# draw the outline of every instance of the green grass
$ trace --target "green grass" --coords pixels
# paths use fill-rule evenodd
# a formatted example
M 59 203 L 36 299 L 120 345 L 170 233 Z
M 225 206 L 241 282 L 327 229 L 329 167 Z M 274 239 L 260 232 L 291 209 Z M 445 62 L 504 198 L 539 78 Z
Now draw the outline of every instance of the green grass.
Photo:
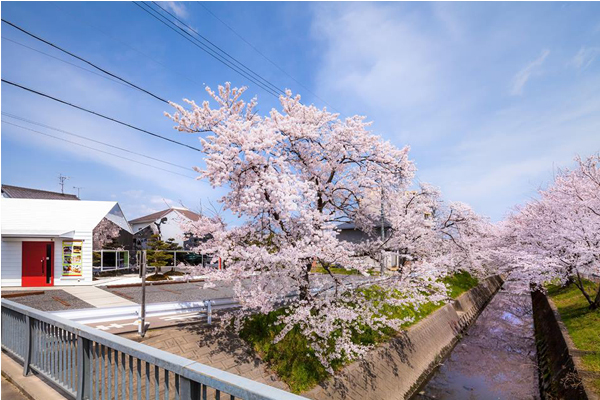
M 285 310 L 277 310 L 266 315 L 260 314 L 255 315 L 248 319 L 240 333 L 241 338 L 249 343 L 260 356 L 296 394 L 308 390 L 320 382 L 328 378 L 329 374 L 321 364 L 308 344 L 306 339 L 297 328 L 292 330 L 278 344 L 273 344 L 273 340 L 283 328 L 275 325 L 278 316 L 282 314 Z M 382 311 L 387 317 L 399 319 L 409 316 L 415 318 L 412 322 L 404 324 L 403 329 L 414 324 L 441 307 L 444 303 L 428 303 L 423 305 L 416 312 L 412 307 L 386 306 Z M 369 328 L 363 326 L 360 333 L 356 331 L 353 335 L 353 342 L 365 345 L 376 345 L 386 341 L 397 334 L 393 329 L 387 329 L 382 332 L 376 332 Z M 465 271 L 443 279 L 450 291 L 452 297 L 456 297 L 478 284 L 478 281 Z M 363 293 L 370 298 L 382 297 L 389 295 L 380 288 L 372 287 L 367 289 L 363 289 Z M 344 360 L 338 360 L 331 365 L 336 372 L 348 363 Z
M 574 285 L 563 287 L 555 285 L 548 285 L 548 294 L 555 304 L 564 323 L 575 345 L 579 350 L 590 351 L 600 351 L 600 309 L 592 310 L 589 309 L 589 304 L 583 296 L 580 290 Z M 600 354 L 584 355 L 582 359 L 584 366 L 591 371 L 600 372 Z M 599 285 L 589 281 L 585 281 L 585 286 L 588 290 L 588 293 L 595 293 Z M 600 394 L 600 380 L 596 380 L 594 383 L 595 390 Z
M 334 274 L 347 275 L 356 275 L 360 274 L 359 271 L 352 269 L 349 270 L 344 268 L 338 267 L 329 267 L 330 271 Z M 315 268 L 311 269 L 311 273 L 329 274 L 328 273 L 321 265 L 317 265 Z
M 474 287 L 478 285 L 479 283 L 478 279 L 472 276 L 466 271 L 462 271 L 454 274 L 443 279 L 443 282 L 449 287 L 450 291 L 450 297 L 455 298 L 461 294 Z

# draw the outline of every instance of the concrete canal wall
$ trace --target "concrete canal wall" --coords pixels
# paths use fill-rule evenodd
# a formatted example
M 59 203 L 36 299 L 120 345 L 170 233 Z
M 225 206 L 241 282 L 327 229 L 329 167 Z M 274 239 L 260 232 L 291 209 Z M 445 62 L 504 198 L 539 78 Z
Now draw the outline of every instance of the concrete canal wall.
M 472 323 L 503 284 L 502 277 L 495 276 L 487 279 L 476 287 L 463 294 L 452 303 L 447 304 L 397 337 L 368 354 L 363 360 L 351 364 L 334 377 L 302 395 L 314 399 L 331 399 L 360 400 L 375 399 L 392 400 L 408 398 L 427 378 L 440 361 L 449 353 L 460 338 L 460 334 Z
M 598 396 L 592 393 L 591 389 L 586 388 L 586 376 L 593 373 L 586 371 L 581 361 L 582 352 L 576 349 L 552 301 L 543 293 L 537 291 L 532 293 L 533 313 L 538 354 L 538 363 L 540 371 L 540 390 L 543 397 L 548 399 L 599 400 Z

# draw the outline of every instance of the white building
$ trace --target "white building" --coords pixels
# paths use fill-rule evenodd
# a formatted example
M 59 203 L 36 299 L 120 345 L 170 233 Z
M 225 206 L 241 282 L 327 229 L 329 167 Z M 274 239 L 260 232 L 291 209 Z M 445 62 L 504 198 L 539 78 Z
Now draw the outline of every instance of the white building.
M 132 230 L 117 202 L 2 198 L 1 235 L 1 286 L 28 286 L 37 287 L 42 286 L 83 285 L 92 283 L 92 258 L 94 230 L 104 218 L 115 224 L 121 229 L 131 234 Z
M 166 241 L 171 238 L 180 246 L 185 249 L 189 249 L 197 245 L 196 239 L 190 236 L 186 227 L 190 222 L 196 222 L 200 219 L 200 215 L 185 208 L 179 207 L 173 207 L 168 209 L 154 213 L 129 221 L 132 227 L 134 235 L 134 239 L 138 248 L 145 249 L 147 241 L 152 234 L 159 234 L 162 240 Z

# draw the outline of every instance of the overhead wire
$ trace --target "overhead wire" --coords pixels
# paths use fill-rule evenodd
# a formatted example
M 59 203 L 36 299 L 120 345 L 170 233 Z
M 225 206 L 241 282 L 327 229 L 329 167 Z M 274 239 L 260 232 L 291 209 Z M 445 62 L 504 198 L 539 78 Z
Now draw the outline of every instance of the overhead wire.
M 196 147 L 171 139 L 125 122 L 116 119 L 80 106 L 41 92 L 1 78 L 2 82 L 49 99 L 74 108 L 100 117 L 116 123 L 130 128 L 166 141 L 200 152 L 202 152 L 202 150 Z
M 10 42 L 17 45 L 21 46 L 30 50 L 41 54 L 48 57 L 64 63 L 85 71 L 100 77 L 111 81 L 133 90 L 137 90 L 135 88 L 127 84 L 117 80 L 109 77 L 103 74 L 99 73 L 62 59 L 54 56 L 50 54 L 31 47 L 19 42 L 3 36 L 1 38 Z
M 335 111 L 339 111 L 329 103 L 295 78 L 280 66 L 274 61 L 263 53 L 257 47 L 247 40 L 244 37 L 228 24 L 220 18 L 201 2 L 190 2 L 202 8 L 211 15 L 234 34 L 241 40 L 254 50 L 254 51 L 288 77 L 308 92 L 328 106 Z
M 120 150 L 125 152 L 143 157 L 166 164 L 190 171 L 193 171 L 193 168 L 187 167 L 167 161 L 147 155 L 125 148 L 108 143 L 93 139 L 83 135 L 81 135 L 58 128 L 45 124 L 28 119 L 17 115 L 2 111 L 1 114 L 8 117 L 42 127 L 86 140 Z
M 2 18 L 1 21 L 31 37 L 56 49 L 91 66 L 96 69 L 131 86 L 153 97 L 158 100 L 163 102 L 169 105 L 169 101 L 155 94 L 150 91 L 143 88 L 101 67 L 90 61 L 67 50 L 47 40 L 42 38 L 15 24 Z
M 284 94 L 285 92 L 281 89 L 248 67 L 243 63 L 238 60 L 226 51 L 217 45 L 201 34 L 196 30 L 169 11 L 163 7 L 155 1 L 151 2 L 161 10 L 166 13 L 182 25 L 186 27 L 189 31 L 193 32 L 205 42 L 207 43 L 219 52 L 223 54 L 244 69 L 254 76 L 259 80 L 277 92 Z
M 5 120 L 1 120 L 1 122 L 7 124 L 29 131 L 59 140 L 92 150 L 115 157 L 139 164 L 159 170 L 163 171 L 195 180 L 196 178 L 192 176 L 173 171 L 150 164 L 145 163 L 140 161 L 125 157 L 109 152 L 90 146 L 85 145 L 77 142 L 62 138 L 39 131 L 10 122 Z
M 269 94 L 279 99 L 280 94 L 272 89 L 262 84 L 244 71 L 237 67 L 190 34 L 188 31 L 182 28 L 161 14 L 156 10 L 143 3 L 135 2 L 132 3 L 160 22 L 188 41 L 208 54 L 212 57 L 251 82 L 255 84 Z
M 67 13 L 75 17 L 70 20 L 81 25 L 93 28 L 115 42 L 124 46 L 145 57 L 156 64 L 160 65 L 161 67 L 178 75 L 197 85 L 204 87 L 206 85 L 197 81 L 188 75 L 177 71 L 168 65 L 156 59 L 150 55 L 142 51 L 123 40 L 107 32 L 103 29 L 87 21 L 81 20 L 80 15 L 77 15 L 69 10 L 62 7 L 56 2 L 52 4 L 63 13 Z

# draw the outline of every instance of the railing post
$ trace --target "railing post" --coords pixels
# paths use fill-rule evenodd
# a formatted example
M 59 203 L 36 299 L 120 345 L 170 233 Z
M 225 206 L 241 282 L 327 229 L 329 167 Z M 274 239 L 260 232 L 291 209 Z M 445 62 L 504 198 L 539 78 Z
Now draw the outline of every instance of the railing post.
M 32 341 L 33 331 L 33 320 L 27 314 L 25 317 L 25 323 L 27 331 L 25 341 L 26 339 L 25 349 L 23 371 L 23 376 L 27 376 L 30 370 L 31 357 L 32 353 L 32 347 L 33 339 Z
M 212 323 L 212 305 L 210 300 L 204 302 L 207 308 L 207 323 L 210 324 Z
M 200 385 L 199 383 L 180 376 L 179 378 L 180 388 L 180 393 L 179 400 L 200 400 Z
M 77 342 L 77 384 L 76 399 L 80 400 L 91 399 L 91 376 L 90 372 L 91 364 L 91 341 L 78 335 Z

